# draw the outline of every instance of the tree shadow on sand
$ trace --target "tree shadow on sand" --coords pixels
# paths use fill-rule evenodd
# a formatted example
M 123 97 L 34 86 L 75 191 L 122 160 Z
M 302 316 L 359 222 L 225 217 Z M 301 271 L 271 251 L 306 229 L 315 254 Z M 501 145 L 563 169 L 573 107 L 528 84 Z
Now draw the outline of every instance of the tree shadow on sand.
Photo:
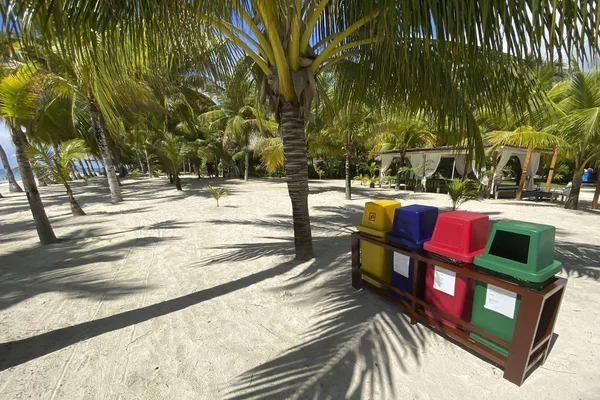
M 155 245 L 158 241 L 167 241 L 171 238 L 143 237 L 113 243 L 107 240 L 63 240 L 57 244 L 35 247 L 0 255 L 0 311 L 43 293 L 56 292 L 67 293 L 74 297 L 104 298 L 112 299 L 122 297 L 146 288 L 145 286 L 137 284 L 117 284 L 99 270 L 86 268 L 88 264 L 113 263 L 126 257 L 132 247 L 146 247 Z
M 242 374 L 224 390 L 228 399 L 299 398 L 398 398 L 398 383 L 394 371 L 402 370 L 406 372 L 418 367 L 429 331 L 419 325 L 411 326 L 407 317 L 392 305 L 369 292 L 356 290 L 351 287 L 351 268 L 349 228 L 360 222 L 363 209 L 358 206 L 346 207 L 320 207 L 317 215 L 311 218 L 313 229 L 317 235 L 321 231 L 338 232 L 338 236 L 314 237 L 316 259 L 303 265 L 302 269 L 283 286 L 271 290 L 307 293 L 303 301 L 314 309 L 314 324 L 302 334 L 300 343 L 269 360 Z M 261 253 L 274 254 L 283 250 L 287 254 L 292 254 L 292 239 L 276 242 L 274 238 L 267 238 L 270 242 L 218 247 L 229 252 L 199 261 L 200 266 L 257 259 Z M 282 215 L 258 221 L 237 221 L 229 223 L 258 225 L 271 228 L 280 225 Z

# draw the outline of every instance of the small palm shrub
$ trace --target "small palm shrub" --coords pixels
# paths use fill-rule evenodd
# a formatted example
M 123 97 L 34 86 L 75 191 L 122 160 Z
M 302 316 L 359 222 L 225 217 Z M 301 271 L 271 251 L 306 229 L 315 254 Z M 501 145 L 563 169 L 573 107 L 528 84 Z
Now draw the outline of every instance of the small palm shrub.
M 478 182 L 468 179 L 455 179 L 450 181 L 449 181 L 447 185 L 448 189 L 448 193 L 451 199 L 453 207 L 452 209 L 455 210 L 459 208 L 463 204 L 468 201 L 473 200 L 480 200 L 477 196 L 478 190 Z
M 209 184 L 210 185 L 206 185 L 215 199 L 217 204 L 217 207 L 219 207 L 219 202 L 220 198 L 225 197 L 227 197 L 227 189 L 222 187 L 220 188 L 216 188 Z
M 140 171 L 138 168 L 134 168 L 136 169 L 132 170 L 131 174 L 133 178 L 136 178 Z
M 325 171 L 317 166 L 316 164 L 313 164 L 313 167 L 315 171 L 319 177 L 320 181 L 322 179 L 325 173 Z

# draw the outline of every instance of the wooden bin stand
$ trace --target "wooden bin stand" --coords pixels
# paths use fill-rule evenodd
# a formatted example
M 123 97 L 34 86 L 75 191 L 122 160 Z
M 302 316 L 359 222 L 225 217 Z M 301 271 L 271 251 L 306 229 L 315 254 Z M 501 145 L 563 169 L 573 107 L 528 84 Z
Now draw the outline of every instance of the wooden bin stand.
M 468 264 L 459 266 L 417 253 L 405 250 L 377 240 L 359 232 L 353 232 L 352 237 L 352 286 L 356 289 L 367 288 L 375 292 L 393 302 L 409 315 L 411 324 L 418 322 L 431 327 L 504 368 L 504 379 L 521 386 L 528 372 L 537 365 L 542 365 L 547 357 L 556 319 L 567 283 L 566 279 L 558 277 L 550 284 L 540 291 L 527 288 L 478 271 L 474 265 Z M 427 264 L 436 265 L 464 276 L 514 292 L 521 296 L 521 302 L 512 341 L 509 343 L 463 320 L 436 308 L 423 301 L 424 294 L 420 292 L 423 276 L 418 270 L 425 269 Z M 413 293 L 405 292 L 361 269 L 360 254 L 360 241 L 368 242 L 399 253 L 414 259 Z M 508 357 L 470 338 L 470 331 L 478 334 L 508 349 Z M 446 325 L 439 320 L 426 315 L 425 310 L 431 311 L 456 325 L 456 329 Z M 362 279 L 362 274 L 381 284 L 384 288 L 379 288 Z M 404 296 L 408 301 L 394 296 L 393 292 Z

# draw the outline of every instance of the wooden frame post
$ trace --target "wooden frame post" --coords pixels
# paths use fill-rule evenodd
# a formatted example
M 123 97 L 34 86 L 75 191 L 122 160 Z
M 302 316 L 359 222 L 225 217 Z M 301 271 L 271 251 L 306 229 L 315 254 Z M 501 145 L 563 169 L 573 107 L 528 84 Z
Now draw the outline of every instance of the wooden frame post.
M 551 184 L 553 177 L 555 167 L 557 159 L 559 149 L 555 147 L 551 163 L 545 188 L 545 190 L 547 193 L 550 189 Z
M 600 179 L 597 177 L 596 187 L 592 203 L 592 209 L 597 209 L 599 197 L 600 197 Z
M 521 200 L 524 186 L 527 174 L 527 171 L 533 150 L 533 145 L 529 144 L 527 152 L 524 162 L 522 166 L 522 172 L 519 184 L 518 192 L 517 193 L 516 200 Z
M 352 244 L 351 243 L 352 254 L 352 285 L 356 290 L 361 289 L 362 285 L 361 284 L 362 278 L 361 274 L 360 255 L 360 235 L 357 231 L 351 234 L 351 238 Z

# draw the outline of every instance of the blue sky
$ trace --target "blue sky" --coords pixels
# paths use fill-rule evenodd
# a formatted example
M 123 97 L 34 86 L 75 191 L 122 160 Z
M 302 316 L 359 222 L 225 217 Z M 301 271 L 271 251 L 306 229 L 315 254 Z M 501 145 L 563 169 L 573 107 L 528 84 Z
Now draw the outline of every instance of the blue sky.
M 4 123 L 0 121 L 0 144 L 4 149 L 7 155 L 10 164 L 14 169 L 17 165 L 15 154 L 15 149 L 10 136 L 8 129 Z M 2 168 L 1 164 L 0 168 Z

